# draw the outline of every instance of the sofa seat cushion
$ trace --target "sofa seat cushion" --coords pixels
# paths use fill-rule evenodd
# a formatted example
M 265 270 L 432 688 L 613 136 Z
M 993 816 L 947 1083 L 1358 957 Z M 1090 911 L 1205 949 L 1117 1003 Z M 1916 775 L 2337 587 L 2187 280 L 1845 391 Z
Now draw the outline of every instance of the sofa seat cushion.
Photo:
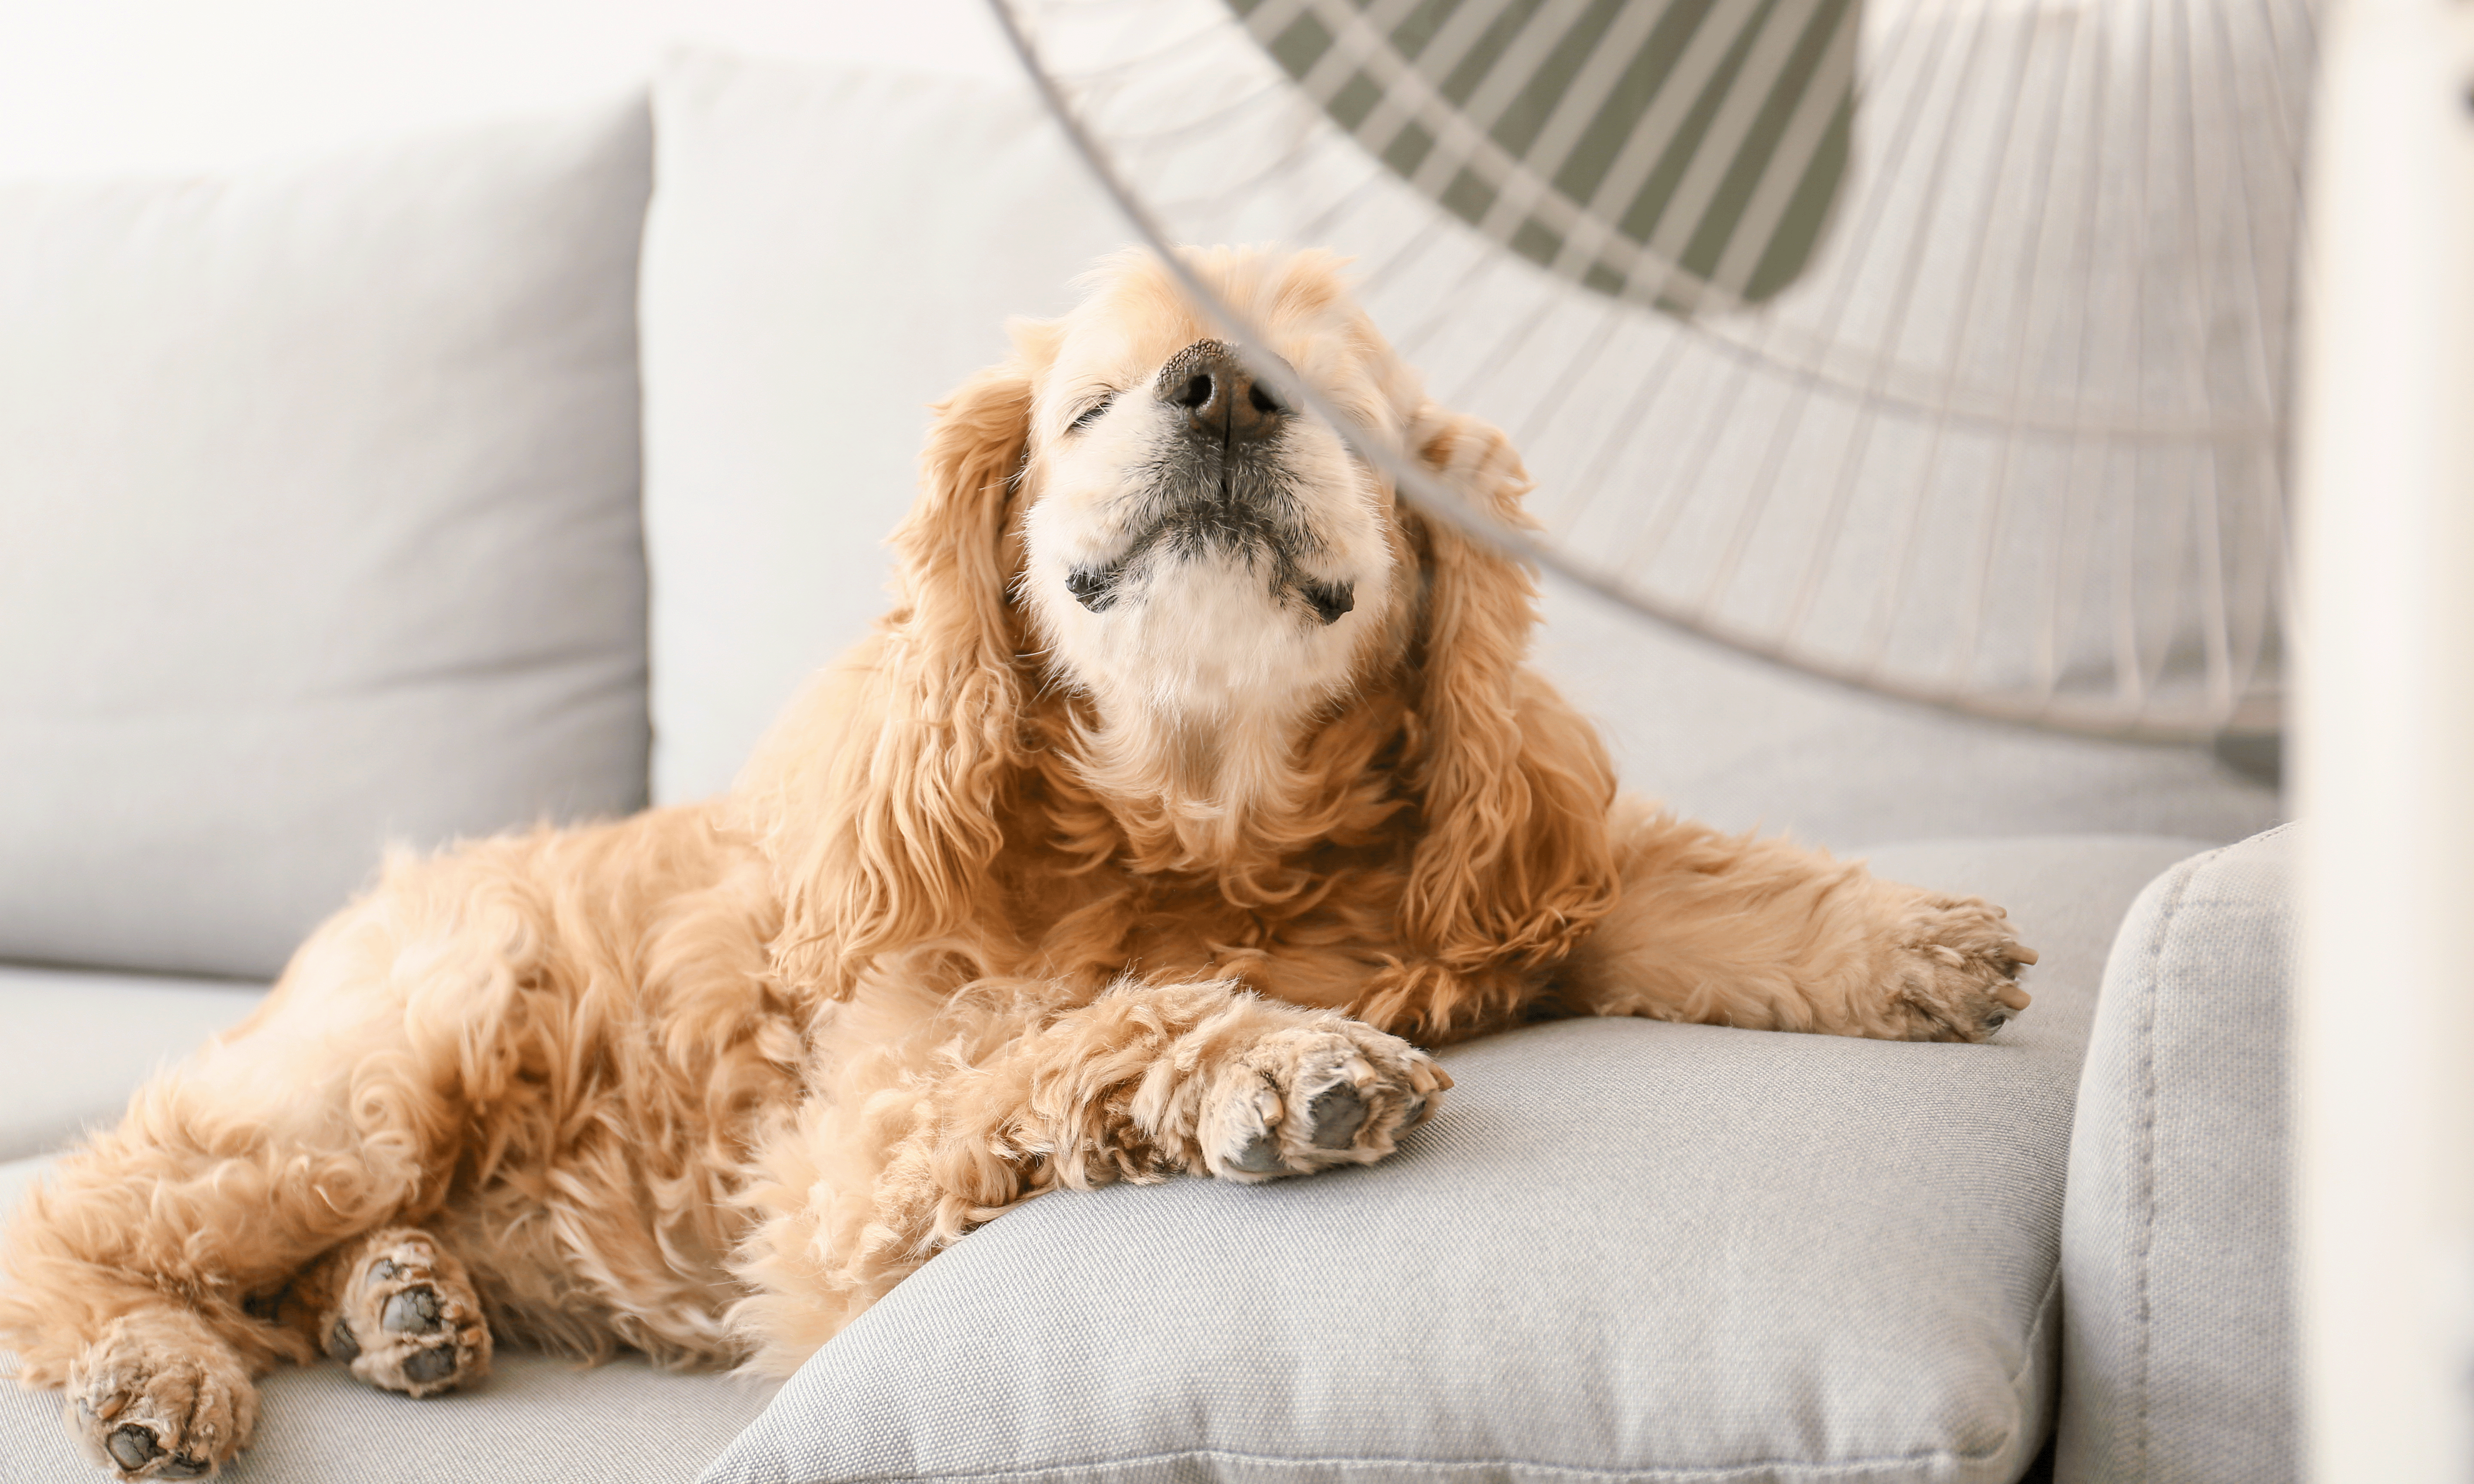
M 2043 958 L 2028 979 L 2036 1006 L 1990 1045 L 1915 1045 L 1631 1021 L 1553 1022 L 1448 1050 L 1457 1087 L 1443 1113 L 1384 1164 L 1252 1188 L 1195 1180 L 1037 1199 L 940 1255 L 815 1356 L 705 1476 L 709 1484 L 946 1478 L 1111 1480 L 1568 1479 L 1581 1472 L 1657 1480 L 2003 1480 L 2017 1477 L 2045 1441 L 2057 1369 L 2057 1256 L 2073 1099 L 2107 945 L 2135 893 L 2191 847 L 2170 839 L 2092 837 L 1902 847 L 1873 857 L 1880 874 L 2003 902 Z
M 115 1123 L 134 1089 L 158 1066 L 182 1057 L 210 1037 L 236 1024 L 254 1010 L 266 992 L 265 985 L 0 965 L 0 1161 L 17 1161 L 57 1147 L 87 1129 Z
M 643 802 L 647 739 L 634 300 L 650 144 L 642 98 L 222 178 L 0 184 L 0 957 L 180 972 L 272 977 L 306 931 L 375 875 L 384 847 L 634 809 Z

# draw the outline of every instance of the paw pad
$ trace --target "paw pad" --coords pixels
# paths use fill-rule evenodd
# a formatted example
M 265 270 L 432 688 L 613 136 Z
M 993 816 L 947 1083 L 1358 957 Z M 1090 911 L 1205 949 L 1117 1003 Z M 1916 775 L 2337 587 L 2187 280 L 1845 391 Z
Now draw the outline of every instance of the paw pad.
M 134 1474 L 166 1454 L 151 1428 L 132 1424 L 117 1427 L 106 1441 L 106 1449 L 122 1470 Z M 180 1479 L 199 1477 L 207 1472 L 210 1467 L 207 1461 L 181 1453 L 174 1453 L 154 1473 L 153 1477 Z
M 1367 1104 L 1352 1086 L 1340 1083 L 1314 1096 L 1308 1107 L 1308 1120 L 1312 1128 L 1311 1141 L 1315 1147 L 1327 1150 L 1345 1149 L 1350 1146 L 1368 1115 Z
M 435 1289 L 424 1285 L 401 1290 L 387 1301 L 381 1319 L 382 1328 L 390 1331 L 403 1333 L 427 1333 L 442 1327 L 440 1301 Z

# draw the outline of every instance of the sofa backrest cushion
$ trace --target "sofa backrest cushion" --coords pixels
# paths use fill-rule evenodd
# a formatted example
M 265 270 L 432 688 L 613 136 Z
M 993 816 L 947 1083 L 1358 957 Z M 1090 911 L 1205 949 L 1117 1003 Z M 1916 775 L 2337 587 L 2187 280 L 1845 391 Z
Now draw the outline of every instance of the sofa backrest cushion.
M 643 298 L 647 544 L 653 583 L 654 797 L 667 803 L 725 789 L 755 740 L 807 675 L 848 646 L 889 606 L 885 538 L 910 503 L 931 404 L 1007 351 L 1005 319 L 1069 309 L 1074 278 L 1132 237 L 1026 85 L 851 65 L 780 62 L 685 49 L 668 58 L 654 85 L 659 179 L 646 228 Z
M 302 934 L 370 877 L 388 841 L 423 846 L 549 818 L 622 813 L 643 803 L 647 742 L 634 299 L 650 147 L 645 108 L 639 98 L 302 165 L 216 179 L 0 186 L 0 957 L 259 977 L 277 970 Z

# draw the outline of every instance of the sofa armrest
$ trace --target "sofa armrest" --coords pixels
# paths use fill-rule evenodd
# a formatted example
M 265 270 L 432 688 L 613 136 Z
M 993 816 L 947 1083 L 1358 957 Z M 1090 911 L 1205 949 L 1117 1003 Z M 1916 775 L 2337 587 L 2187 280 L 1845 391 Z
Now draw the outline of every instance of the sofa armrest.
M 2177 864 L 2145 889 L 2122 925 L 2108 961 L 2077 1102 L 2063 1225 L 2064 1355 L 2056 1476 L 2059 1481 L 2168 1479 L 2252 1484 L 2297 1477 L 2300 1466 L 2291 1263 L 2288 1017 L 2294 958 L 2291 884 L 2295 838 L 2288 826 Z

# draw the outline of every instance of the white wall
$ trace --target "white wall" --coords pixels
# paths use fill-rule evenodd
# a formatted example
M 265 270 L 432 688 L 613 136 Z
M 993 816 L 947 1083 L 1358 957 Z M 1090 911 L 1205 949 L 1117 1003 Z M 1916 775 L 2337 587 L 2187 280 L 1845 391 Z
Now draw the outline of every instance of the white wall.
M 765 54 L 865 60 L 940 70 L 1016 77 L 1019 68 L 981 0 L 0 0 L 0 179 L 130 170 L 207 170 L 306 154 L 440 124 L 550 107 L 621 89 L 644 78 L 664 47 L 678 41 L 716 43 Z

